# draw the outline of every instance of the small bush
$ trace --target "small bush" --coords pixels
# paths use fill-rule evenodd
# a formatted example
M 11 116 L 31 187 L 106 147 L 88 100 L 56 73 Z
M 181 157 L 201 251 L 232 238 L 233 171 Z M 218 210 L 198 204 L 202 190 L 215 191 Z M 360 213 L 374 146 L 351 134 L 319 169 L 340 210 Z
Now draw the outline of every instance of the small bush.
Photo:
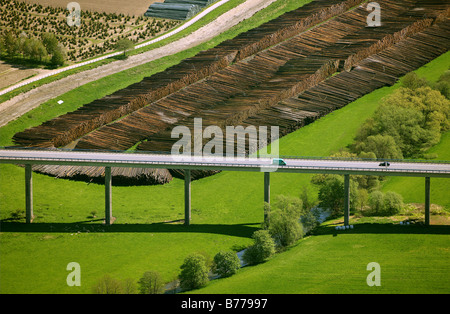
M 247 264 L 252 265 L 260 263 L 264 261 L 275 253 L 275 243 L 267 230 L 260 230 L 253 233 L 254 244 L 245 251 L 243 255 L 243 259 Z
M 368 203 L 369 203 L 370 213 L 372 215 L 381 215 L 383 211 L 384 207 L 384 194 L 380 191 L 375 191 L 371 193 L 370 192 Z
M 369 196 L 369 204 L 370 210 L 369 215 L 380 216 L 389 216 L 397 214 L 402 210 L 403 204 L 402 196 L 399 194 L 391 191 L 384 193 L 380 191 L 373 191 Z
M 428 81 L 424 78 L 419 77 L 415 72 L 411 72 L 407 74 L 406 74 L 401 81 L 402 85 L 407 88 L 415 90 L 417 88 L 429 86 L 429 85 Z
M 232 251 L 222 251 L 217 253 L 214 257 L 213 271 L 222 277 L 228 277 L 236 273 L 240 266 L 240 261 L 236 253 Z
M 403 200 L 401 195 L 397 193 L 389 191 L 384 195 L 384 215 L 389 216 L 398 214 L 401 210 L 403 206 Z
M 301 214 L 305 212 L 302 200 L 299 198 L 282 196 L 284 195 L 279 195 L 276 200 L 272 210 L 269 211 L 269 222 L 267 226 L 270 234 L 275 241 L 276 245 L 282 249 L 293 244 L 304 235 L 302 225 L 299 221 Z
M 205 257 L 200 254 L 192 254 L 186 258 L 181 266 L 181 272 L 179 276 L 181 288 L 187 290 L 196 289 L 206 285 L 209 280 L 208 275 L 209 270 L 206 264 Z
M 271 235 L 275 240 L 276 244 L 282 248 L 290 246 L 303 236 L 303 230 L 302 226 L 299 222 L 299 217 L 291 216 L 286 213 L 281 212 L 277 212 L 273 215 L 272 215 L 270 224 L 269 231 Z
M 309 212 L 301 217 L 301 222 L 304 235 L 305 234 L 312 231 L 315 228 L 319 225 L 318 219 L 317 218 L 312 211 L 309 211 Z

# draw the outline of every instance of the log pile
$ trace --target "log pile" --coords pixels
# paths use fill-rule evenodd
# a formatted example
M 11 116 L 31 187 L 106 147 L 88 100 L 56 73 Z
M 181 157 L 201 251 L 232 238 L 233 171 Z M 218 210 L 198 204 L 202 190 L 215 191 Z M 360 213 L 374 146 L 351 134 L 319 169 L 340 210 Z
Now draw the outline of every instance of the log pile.
M 351 72 L 342 72 L 328 79 L 314 87 L 294 97 L 281 101 L 277 105 L 262 111 L 256 115 L 245 120 L 243 125 L 280 125 L 280 136 L 285 135 L 323 116 L 332 111 L 340 108 L 374 90 L 387 85 L 392 85 L 403 75 L 422 66 L 450 49 L 450 19 L 445 22 L 437 24 L 419 33 L 415 34 L 391 47 L 362 61 Z
M 111 174 L 113 178 L 112 183 L 116 186 L 145 185 L 161 185 L 170 182 L 173 178 L 170 172 L 166 169 L 138 168 L 116 167 L 111 167 Z M 83 166 L 65 166 L 43 165 L 33 165 L 32 170 L 37 173 L 51 175 L 58 178 L 68 179 L 103 184 L 105 180 L 105 167 Z
M 241 34 L 235 38 L 225 41 L 214 48 L 201 52 L 195 56 L 184 60 L 180 63 L 115 93 L 85 105 L 79 109 L 46 122 L 40 126 L 26 130 L 15 135 L 13 139 L 16 144 L 23 147 L 33 146 L 44 147 L 60 147 L 65 146 L 80 137 L 98 128 L 177 91 L 187 86 L 205 78 L 237 61 L 241 60 L 280 42 L 332 16 L 342 13 L 348 8 L 364 0 L 349 0 L 345 1 L 333 0 L 316 0 L 296 10 L 287 13 L 254 29 Z
M 319 0 L 282 16 L 255 29 L 240 35 L 196 56 L 114 94 L 84 106 L 78 110 L 49 121 L 41 126 L 16 134 L 15 142 L 23 146 L 63 146 L 78 138 L 77 149 L 103 149 L 126 150 L 134 146 L 141 151 L 169 152 L 178 138 L 170 137 L 175 126 L 187 126 L 193 135 L 194 118 L 202 118 L 203 128 L 214 125 L 225 129 L 226 125 L 259 126 L 278 125 L 281 137 L 334 110 L 339 108 L 380 87 L 393 84 L 403 75 L 430 61 L 449 49 L 449 9 L 445 1 L 385 0 L 380 2 L 383 7 L 383 25 L 378 28 L 366 28 L 366 4 L 347 10 L 362 1 L 329 1 Z M 169 181 L 174 177 L 183 177 L 183 171 L 168 170 L 164 172 L 140 169 L 143 173 L 122 169 L 122 177 L 138 177 L 140 184 L 159 184 Z M 40 167 L 37 171 L 63 177 L 102 178 L 101 169 L 56 169 Z M 194 180 L 215 172 L 192 172 Z M 307 28 L 334 15 L 338 16 L 306 31 Z M 252 152 L 247 145 L 246 152 Z

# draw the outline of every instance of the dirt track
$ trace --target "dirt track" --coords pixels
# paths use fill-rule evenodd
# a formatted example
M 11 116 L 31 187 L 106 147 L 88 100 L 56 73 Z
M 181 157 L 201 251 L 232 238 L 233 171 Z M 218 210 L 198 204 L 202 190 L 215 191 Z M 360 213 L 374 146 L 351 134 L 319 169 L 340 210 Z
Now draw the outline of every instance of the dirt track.
M 36 88 L 28 92 L 19 95 L 6 102 L 0 104 L 0 126 L 2 126 L 35 108 L 41 104 L 80 86 L 124 70 L 144 64 L 158 59 L 196 46 L 213 38 L 242 21 L 250 17 L 276 0 L 247 0 L 247 1 L 220 16 L 215 20 L 183 38 L 173 42 L 163 47 L 159 48 L 137 55 L 131 56 L 126 60 L 113 62 L 97 68 L 72 75 L 62 79 Z

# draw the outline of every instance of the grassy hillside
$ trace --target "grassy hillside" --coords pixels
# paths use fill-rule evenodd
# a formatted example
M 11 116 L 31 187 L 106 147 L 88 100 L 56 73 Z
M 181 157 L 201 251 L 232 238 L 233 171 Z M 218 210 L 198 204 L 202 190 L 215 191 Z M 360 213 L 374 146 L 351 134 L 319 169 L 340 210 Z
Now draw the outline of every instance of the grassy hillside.
M 0 244 L 0 293 L 89 293 L 93 284 L 106 273 L 117 279 L 133 278 L 136 282 L 146 270 L 159 271 L 167 282 L 174 279 L 184 258 L 194 251 L 205 251 L 212 256 L 222 249 L 238 249 L 250 244 L 250 236 L 259 226 L 263 219 L 263 173 L 225 172 L 192 183 L 192 226 L 186 227 L 176 222 L 183 217 L 183 181 L 175 180 L 163 186 L 133 187 L 113 187 L 113 214 L 117 219 L 112 227 L 104 227 L 101 221 L 104 215 L 104 188 L 100 185 L 56 179 L 37 174 L 33 175 L 35 222 L 25 226 L 23 217 L 17 221 L 11 220 L 13 211 L 24 213 L 24 169 L 11 165 L 0 165 L 0 215 L 1 221 Z M 426 267 L 440 266 L 449 259 L 441 256 L 448 253 L 448 237 L 431 235 L 406 238 L 411 245 L 404 244 L 405 238 L 388 236 L 391 232 L 379 236 L 371 232 L 358 239 L 339 242 L 346 239 L 347 235 L 314 237 L 298 246 L 310 246 L 310 253 L 298 253 L 293 249 L 273 260 L 281 259 L 287 277 L 298 278 L 302 277 L 290 263 L 301 255 L 305 263 L 313 266 L 325 249 L 330 250 L 329 259 L 338 265 L 353 264 L 352 270 L 340 270 L 335 274 L 331 263 L 319 279 L 310 279 L 310 292 L 320 281 L 340 284 L 329 284 L 329 291 L 342 292 L 345 286 L 352 287 L 359 284 L 361 275 L 365 284 L 366 263 L 376 261 L 393 277 L 400 268 L 422 267 L 422 263 L 415 260 L 429 255 L 417 255 L 405 265 L 405 259 L 387 258 L 398 249 L 422 251 L 429 246 L 437 249 L 429 254 L 437 260 Z M 380 99 L 393 91 L 397 86 L 380 89 L 329 115 L 281 139 L 280 152 L 285 155 L 326 156 L 352 142 L 358 126 L 377 109 Z M 304 185 L 309 185 L 310 175 L 284 174 L 274 173 L 271 177 L 272 198 L 278 194 L 298 195 Z M 81 287 L 67 287 L 66 282 L 66 265 L 71 262 L 78 262 L 81 267 Z M 449 67 L 448 53 L 422 69 L 421 75 L 433 75 Z M 352 245 L 366 245 L 367 249 L 382 252 L 369 260 L 360 259 Z M 448 189 L 433 193 L 433 201 L 439 204 L 448 202 Z M 272 292 L 285 291 L 285 282 L 274 280 L 272 276 L 267 276 L 271 281 Z M 4 131 L 12 134 L 11 125 L 0 129 L 2 145 L 10 140 Z M 373 246 L 381 241 L 388 243 L 390 249 L 383 253 L 383 245 Z M 12 125 L 24 127 L 22 119 L 32 119 L 24 116 Z M 434 284 L 434 274 L 426 284 Z M 251 275 L 251 268 L 241 273 Z M 272 275 L 275 270 L 262 270 Z M 440 278 L 435 285 L 441 287 Z M 347 271 L 351 275 L 342 277 Z
M 236 275 L 228 278 L 211 281 L 207 287 L 194 291 L 194 293 L 230 293 L 269 294 L 274 292 L 284 294 L 303 293 L 449 293 L 450 274 L 447 261 L 450 257 L 449 248 L 449 226 L 434 226 L 426 231 L 421 226 L 402 226 L 391 224 L 380 224 L 364 223 L 355 225 L 353 230 L 335 231 L 333 223 L 329 222 L 318 230 L 319 234 L 303 239 L 294 247 L 262 264 L 255 266 L 242 268 Z M 367 286 L 366 279 L 371 272 L 367 270 L 367 265 L 373 261 L 380 265 L 381 286 Z

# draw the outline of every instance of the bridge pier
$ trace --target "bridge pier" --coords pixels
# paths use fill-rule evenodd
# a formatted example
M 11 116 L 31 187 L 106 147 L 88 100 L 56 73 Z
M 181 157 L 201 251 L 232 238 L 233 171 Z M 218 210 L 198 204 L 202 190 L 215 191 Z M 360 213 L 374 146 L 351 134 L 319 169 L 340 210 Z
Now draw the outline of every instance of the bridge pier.
M 190 225 L 191 213 L 191 171 L 189 170 L 185 170 L 185 189 L 184 187 L 185 193 L 185 225 L 188 226 Z
M 111 225 L 112 223 L 112 182 L 111 171 L 111 167 L 105 167 L 105 225 Z
M 25 187 L 26 209 L 26 223 L 30 223 L 32 222 L 34 217 L 33 212 L 33 198 L 32 177 L 32 165 L 30 164 L 26 164 L 25 167 Z
M 425 225 L 428 226 L 430 225 L 430 184 L 430 177 L 426 177 L 425 180 Z
M 346 174 L 344 176 L 344 224 L 345 226 L 349 225 L 350 211 L 350 175 Z
M 270 206 L 270 172 L 265 172 L 264 175 L 264 202 L 269 204 Z M 268 214 L 264 206 L 264 222 L 267 223 L 269 218 Z
M 270 204 L 270 172 L 264 172 L 264 202 Z

